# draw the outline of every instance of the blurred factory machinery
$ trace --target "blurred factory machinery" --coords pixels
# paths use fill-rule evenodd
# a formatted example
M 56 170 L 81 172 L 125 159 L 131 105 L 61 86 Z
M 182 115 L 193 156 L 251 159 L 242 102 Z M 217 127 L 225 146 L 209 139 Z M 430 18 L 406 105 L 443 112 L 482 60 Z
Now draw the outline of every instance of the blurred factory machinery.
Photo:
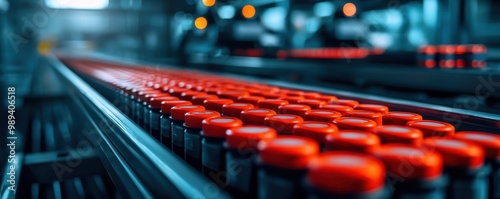
M 1 198 L 335 198 L 457 198 L 500 199 L 500 31 L 500 1 L 494 0 L 117 0 L 0 0 L 0 65 L 1 109 L 5 116 L 0 125 L 5 130 L 0 139 Z M 426 168 L 414 164 L 417 174 L 399 176 L 396 157 L 412 150 L 425 155 L 414 157 L 430 162 Z M 240 142 L 256 156 L 242 166 L 242 174 L 230 172 L 231 162 L 241 163 L 250 155 L 241 153 Z M 376 141 L 342 141 L 342 135 L 361 133 Z M 402 133 L 416 132 L 414 137 L 403 138 L 389 133 L 399 128 Z M 392 188 L 386 182 L 393 174 L 402 178 Z

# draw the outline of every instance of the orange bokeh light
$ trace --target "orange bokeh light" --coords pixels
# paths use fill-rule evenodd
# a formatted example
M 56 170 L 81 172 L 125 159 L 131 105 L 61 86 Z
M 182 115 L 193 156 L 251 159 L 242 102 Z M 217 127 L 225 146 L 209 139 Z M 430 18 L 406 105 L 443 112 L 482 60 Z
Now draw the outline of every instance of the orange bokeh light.
M 198 17 L 194 22 L 195 27 L 198 29 L 202 30 L 206 28 L 207 26 L 207 22 L 206 18 L 202 17 Z
M 250 5 L 245 5 L 242 9 L 242 13 L 245 18 L 253 18 L 251 17 L 255 16 L 256 11 L 254 6 Z
M 208 7 L 209 7 L 213 6 L 216 2 L 216 0 L 202 0 L 203 4 Z
M 356 4 L 350 3 L 346 3 L 343 7 L 343 12 L 345 16 L 350 17 L 354 16 L 356 13 L 357 9 L 355 5 Z

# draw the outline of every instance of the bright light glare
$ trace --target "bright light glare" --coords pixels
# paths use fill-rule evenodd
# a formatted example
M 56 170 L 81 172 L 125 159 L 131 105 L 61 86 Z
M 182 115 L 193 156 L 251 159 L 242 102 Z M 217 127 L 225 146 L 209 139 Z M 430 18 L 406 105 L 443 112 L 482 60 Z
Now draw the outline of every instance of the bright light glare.
M 45 0 L 47 6 L 51 8 L 73 9 L 103 9 L 107 7 L 109 3 L 109 0 Z

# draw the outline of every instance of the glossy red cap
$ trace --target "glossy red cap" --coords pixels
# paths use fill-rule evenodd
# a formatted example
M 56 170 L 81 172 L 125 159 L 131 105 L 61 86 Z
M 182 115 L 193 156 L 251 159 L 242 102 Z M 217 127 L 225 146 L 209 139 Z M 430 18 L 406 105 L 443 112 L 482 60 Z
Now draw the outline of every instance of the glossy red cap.
M 288 101 L 284 100 L 276 99 L 266 99 L 258 102 L 258 108 L 265 108 L 273 110 L 277 112 L 278 112 L 279 105 L 280 106 L 286 104 L 288 104 Z
M 461 140 L 469 141 L 481 146 L 484 150 L 485 151 L 485 155 L 488 159 L 499 160 L 500 158 L 500 135 L 495 134 L 491 133 L 482 132 L 474 131 L 461 131 L 463 132 L 458 132 L 455 134 L 455 138 Z
M 205 109 L 203 106 L 199 105 L 177 105 L 171 108 L 171 113 L 172 119 L 176 120 L 180 120 L 184 121 L 185 119 L 185 115 L 187 112 L 194 111 L 204 111 Z
M 299 124 L 303 122 L 303 120 L 300 116 L 285 114 L 279 114 L 275 115 L 269 116 L 264 119 L 264 125 L 274 128 L 279 134 L 291 134 L 293 130 L 294 125 Z
M 331 101 L 328 103 L 332 104 L 348 106 L 355 108 L 359 105 L 359 102 L 355 100 L 343 99 L 339 99 Z
M 185 114 L 185 126 L 190 128 L 194 128 L 201 129 L 202 127 L 202 121 L 205 119 L 217 117 L 221 117 L 220 113 L 219 113 L 215 111 L 206 110 L 204 111 L 191 111 Z
M 348 112 L 344 115 L 347 117 L 356 117 L 370 119 L 376 122 L 378 126 L 379 125 L 382 125 L 382 114 L 378 112 L 365 110 L 354 110 L 350 112 Z
M 479 168 L 483 165 L 484 161 L 484 152 L 481 146 L 475 144 L 471 142 L 456 139 L 437 137 L 430 138 L 426 138 L 423 143 L 424 147 L 429 150 L 435 150 L 439 152 L 442 156 L 444 160 L 444 165 L 447 167 L 472 168 L 471 169 Z
M 301 136 L 308 137 L 315 140 L 320 143 L 324 143 L 327 136 L 325 135 L 338 133 L 338 129 L 334 124 L 325 122 L 311 121 L 307 121 L 300 124 L 296 124 L 293 128 L 293 134 L 296 135 Z
M 203 95 L 199 96 L 194 96 L 191 98 L 193 103 L 193 104 L 200 105 L 204 105 L 204 101 L 207 100 L 217 99 L 219 98 L 215 95 Z
M 311 110 L 311 109 L 308 105 L 300 104 L 287 104 L 279 106 L 278 111 L 279 114 L 290 114 L 299 116 L 303 117 L 306 112 Z
M 153 90 L 149 90 L 145 91 L 141 91 L 136 94 L 136 97 L 142 101 L 145 101 L 146 100 L 146 96 L 153 94 L 158 94 L 158 95 L 162 94 L 161 91 Z
M 201 92 L 189 90 L 190 91 L 186 91 L 182 93 L 181 94 L 181 99 L 191 101 L 193 96 L 200 96 L 207 95 L 207 93 L 203 92 Z
M 205 92 L 209 94 L 216 95 L 218 95 L 216 94 L 222 90 L 226 90 L 225 89 L 219 88 L 205 88 L 204 91 Z
M 352 152 L 338 151 L 340 152 L 325 152 L 323 153 L 313 160 L 309 166 L 309 171 L 307 177 L 307 181 L 316 188 L 337 194 L 352 194 L 367 193 L 377 191 L 383 189 L 385 182 L 385 168 L 382 162 L 370 156 Z
M 328 150 L 344 150 L 370 154 L 374 152 L 374 150 L 380 146 L 380 141 L 379 137 L 372 133 L 364 131 L 350 130 L 341 130 L 335 134 L 330 134 L 326 136 L 326 140 L 325 145 Z
M 216 94 L 221 98 L 224 98 L 234 100 L 238 100 L 239 97 L 242 97 L 249 96 L 249 93 L 245 91 L 235 90 L 231 90 L 229 91 L 220 91 Z
M 315 109 L 310 111 L 309 111 L 304 114 L 304 120 L 309 121 L 313 121 L 332 122 L 334 119 L 339 118 L 342 116 L 341 113 L 334 111 L 323 109 Z
M 292 169 L 306 169 L 311 160 L 319 154 L 320 150 L 319 146 L 317 142 L 309 138 L 302 137 L 296 136 L 279 136 L 278 138 L 271 140 L 261 141 L 258 145 L 260 161 L 264 164 L 270 165 L 283 168 Z
M 227 104 L 234 103 L 233 100 L 229 99 L 209 99 L 204 101 L 204 105 L 207 110 L 212 110 L 217 111 L 221 113 L 222 113 L 222 108 L 224 104 Z
M 438 152 L 425 149 L 419 147 L 400 144 L 389 144 L 380 146 L 373 154 L 384 163 L 387 171 L 392 174 L 404 179 L 411 180 L 434 179 L 441 176 L 443 171 L 443 158 Z
M 323 109 L 335 111 L 341 113 L 343 115 L 347 114 L 346 113 L 355 110 L 352 107 L 343 105 L 330 104 L 326 104 L 322 106 L 321 105 L 320 109 Z
M 336 124 L 339 129 L 344 130 L 356 130 L 372 132 L 377 127 L 377 123 L 375 121 L 368 119 L 364 118 L 352 117 L 342 117 L 333 120 L 333 123 Z
M 301 100 L 297 103 L 306 105 L 310 106 L 313 109 L 318 109 L 322 106 L 327 104 L 326 101 L 321 100 L 317 99 L 304 99 L 306 100 Z
M 258 108 L 254 109 L 251 109 L 242 111 L 240 115 L 241 120 L 246 124 L 249 125 L 264 125 L 264 119 L 269 116 L 275 115 L 278 114 L 274 111 L 270 109 Z
M 269 127 L 261 126 L 245 126 L 243 127 L 239 127 L 230 129 L 226 131 L 226 141 L 229 148 L 238 149 L 238 150 L 245 149 L 257 149 L 257 145 L 259 141 L 276 139 L 277 135 L 275 130 Z
M 255 107 L 251 104 L 245 103 L 230 103 L 228 104 L 224 104 L 222 108 L 222 114 L 225 116 L 229 116 L 239 118 L 242 111 L 252 109 Z
M 339 99 L 335 96 L 329 95 L 322 95 L 320 96 L 314 99 L 316 99 L 321 100 L 327 102 L 327 103 L 331 101 L 333 101 Z
M 415 113 L 405 112 L 398 112 L 392 111 L 388 113 L 383 115 L 383 121 L 384 125 L 401 125 L 406 126 L 406 124 L 410 121 L 418 121 L 423 119 L 421 115 Z
M 423 140 L 423 135 L 421 131 L 417 129 L 405 126 L 393 125 L 384 125 L 382 126 L 378 126 L 374 131 L 375 134 L 378 135 L 381 140 L 382 144 L 395 143 L 407 144 L 416 146 L 420 146 Z
M 158 109 L 161 108 L 161 105 L 163 101 L 171 101 L 180 100 L 176 97 L 170 96 L 163 96 L 165 97 L 160 97 L 150 98 L 148 103 L 151 107 L 152 108 Z
M 303 96 L 304 94 L 304 92 L 302 91 L 288 90 L 287 92 L 286 90 L 286 95 L 289 96 Z
M 240 127 L 243 125 L 242 121 L 236 118 L 232 117 L 218 117 L 216 118 L 210 118 L 203 120 L 202 125 L 202 135 L 209 137 L 213 137 L 224 138 L 227 130 L 233 128 Z
M 192 105 L 192 103 L 188 101 L 182 100 L 174 100 L 170 101 L 162 101 L 161 104 L 161 112 L 164 114 L 171 114 L 171 108 L 178 105 Z
M 316 92 L 304 92 L 302 96 L 306 98 L 307 99 L 317 99 L 321 97 L 321 94 Z
M 279 99 L 285 100 L 289 102 L 290 103 L 295 104 L 299 104 L 297 103 L 301 100 L 302 100 L 306 99 L 302 96 L 286 96 L 284 97 L 280 97 Z
M 181 88 L 170 88 L 168 91 L 169 94 L 173 96 L 175 96 L 180 98 L 183 96 L 181 96 L 183 92 L 190 91 L 189 89 Z
M 424 138 L 436 136 L 439 137 L 444 137 L 453 136 L 455 132 L 455 127 L 452 125 L 448 123 L 439 121 L 429 120 L 421 120 L 417 121 L 408 121 L 407 126 L 421 130 L 424 136 Z
M 143 101 L 147 102 L 148 105 L 150 101 L 150 99 L 155 98 L 164 97 L 168 97 L 169 95 L 165 93 L 153 93 L 151 94 L 147 94 L 144 96 L 145 100 Z
M 366 110 L 379 112 L 383 114 L 387 114 L 389 112 L 389 108 L 388 107 L 384 105 L 372 104 L 358 104 L 360 105 L 356 106 L 356 109 L 362 110 Z
M 265 92 L 260 95 L 268 99 L 277 99 L 287 96 L 283 93 L 271 92 Z
M 235 102 L 247 103 L 251 104 L 255 106 L 257 106 L 257 105 L 260 100 L 264 100 L 265 99 L 264 97 L 256 96 L 247 96 L 243 97 L 239 97 L 237 101 Z

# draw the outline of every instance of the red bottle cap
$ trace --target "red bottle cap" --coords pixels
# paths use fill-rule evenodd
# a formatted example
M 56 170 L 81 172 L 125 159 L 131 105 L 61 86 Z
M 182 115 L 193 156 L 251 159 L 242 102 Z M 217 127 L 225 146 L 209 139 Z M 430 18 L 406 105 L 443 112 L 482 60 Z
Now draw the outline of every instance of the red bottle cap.
M 411 180 L 434 179 L 442 175 L 443 165 L 443 157 L 437 152 L 418 147 L 401 144 L 389 144 L 380 146 L 373 154 L 384 163 L 387 171 L 392 174 L 407 180 Z M 403 167 L 408 169 L 402 169 Z
M 229 91 L 220 91 L 216 94 L 221 98 L 224 98 L 233 100 L 237 100 L 240 97 L 244 97 L 249 96 L 249 93 L 245 91 L 235 90 L 231 90 Z
M 327 104 L 326 101 L 321 100 L 317 99 L 304 99 L 306 100 L 301 100 L 297 103 L 306 105 L 310 106 L 313 109 L 318 109 L 322 106 Z
M 261 126 L 245 126 L 243 127 L 239 127 L 230 129 L 226 131 L 226 141 L 229 148 L 238 149 L 238 150 L 247 149 L 257 149 L 257 145 L 259 141 L 276 139 L 277 135 L 275 130 L 269 127 Z
M 335 111 L 341 113 L 343 115 L 347 114 L 346 113 L 355 110 L 352 107 L 343 105 L 330 104 L 326 104 L 322 106 L 321 105 L 320 109 L 323 109 Z
M 306 98 L 307 99 L 317 99 L 321 97 L 321 94 L 320 93 L 312 92 L 304 92 L 302 96 Z
M 205 109 L 203 106 L 199 105 L 177 105 L 171 108 L 171 113 L 172 119 L 184 121 L 185 119 L 185 115 L 187 112 L 194 111 L 204 111 Z
M 270 165 L 283 168 L 292 169 L 306 169 L 311 160 L 318 155 L 320 150 L 318 143 L 313 140 L 309 138 L 302 137 L 296 136 L 279 136 L 278 138 L 271 140 L 267 140 L 259 143 L 258 145 L 260 161 L 264 164 Z
M 378 135 L 381 140 L 382 144 L 395 143 L 409 144 L 410 145 L 420 146 L 423 140 L 423 135 L 421 131 L 417 129 L 405 126 L 393 125 L 384 125 L 382 126 L 378 126 L 374 131 L 374 133 Z
M 161 108 L 161 105 L 163 101 L 171 101 L 180 100 L 176 97 L 170 96 L 163 96 L 165 97 L 150 98 L 149 103 L 149 104 L 153 109 L 157 109 Z
M 264 100 L 265 99 L 264 97 L 256 96 L 247 96 L 243 97 L 239 97 L 237 101 L 235 102 L 247 103 L 251 104 L 255 106 L 257 106 L 257 105 L 260 100 Z
M 217 111 L 221 113 L 222 113 L 222 108 L 224 104 L 234 103 L 233 100 L 229 99 L 209 99 L 204 101 L 204 105 L 207 110 L 212 110 Z
M 412 121 L 418 121 L 423 119 L 421 115 L 415 113 L 405 112 L 398 112 L 392 111 L 388 113 L 383 115 L 383 121 L 384 125 L 401 125 L 406 126 L 407 122 Z
M 339 118 L 342 116 L 341 113 L 335 111 L 319 109 L 315 109 L 307 112 L 304 115 L 304 120 L 309 121 L 317 121 L 328 122 L 332 122 L 334 119 Z
M 308 137 L 315 140 L 319 143 L 325 143 L 326 135 L 331 134 L 338 133 L 338 128 L 333 124 L 325 122 L 309 121 L 307 121 L 300 124 L 295 125 L 293 128 L 293 134 L 296 135 L 301 136 Z
M 423 143 L 424 147 L 430 150 L 435 150 L 439 152 L 442 156 L 444 160 L 444 165 L 447 167 L 452 167 L 469 168 L 473 169 L 478 168 L 482 166 L 484 162 L 484 152 L 482 148 L 474 143 L 456 139 L 436 137 L 432 137 L 430 138 L 426 138 Z
M 454 126 L 448 123 L 438 121 L 430 120 L 421 120 L 417 121 L 408 121 L 407 126 L 421 130 L 424 136 L 424 138 L 436 136 L 441 137 L 453 136 L 455 132 L 455 130 Z
M 305 113 L 306 112 L 311 110 L 311 108 L 309 106 L 301 104 L 287 104 L 279 106 L 278 111 L 279 114 L 290 114 L 299 116 L 303 117 Z
M 372 132 L 377 127 L 377 123 L 375 121 L 368 119 L 364 118 L 352 117 L 342 117 L 333 120 L 333 123 L 336 124 L 339 129 L 344 130 L 356 130 Z
M 342 99 L 339 99 L 331 101 L 328 103 L 332 104 L 348 106 L 355 108 L 359 105 L 359 102 L 355 100 Z
M 280 99 L 288 101 L 290 103 L 295 104 L 299 104 L 297 103 L 301 100 L 304 100 L 305 98 L 301 96 L 288 96 L 279 98 Z
M 374 192 L 383 189 L 385 181 L 385 168 L 382 162 L 370 156 L 362 154 L 350 152 L 326 152 L 321 154 L 310 163 L 307 178 L 309 183 L 316 188 L 337 194 L 354 194 Z
M 303 122 L 303 119 L 300 117 L 295 115 L 283 114 L 279 114 L 275 115 L 269 116 L 264 119 L 264 125 L 274 128 L 279 134 L 291 134 L 293 130 L 294 125 L 299 124 Z
M 146 96 L 148 95 L 155 94 L 161 94 L 161 92 L 156 90 L 148 90 L 146 91 L 141 91 L 136 94 L 136 96 L 140 101 L 144 101 L 146 100 Z
M 205 119 L 219 117 L 221 116 L 220 113 L 219 113 L 215 111 L 206 110 L 204 111 L 191 111 L 185 114 L 185 126 L 191 128 L 201 129 L 202 127 L 202 121 Z
M 225 116 L 229 116 L 239 118 L 242 111 L 252 109 L 255 107 L 251 104 L 245 103 L 230 103 L 228 104 L 224 104 L 222 108 L 222 114 Z
M 338 98 L 336 96 L 330 95 L 322 95 L 317 98 L 314 99 L 316 99 L 324 101 L 328 103 L 328 102 L 337 100 Z
M 168 91 L 169 94 L 173 96 L 179 97 L 179 98 L 183 97 L 180 95 L 184 92 L 189 91 L 189 89 L 181 88 L 170 88 Z
M 489 159 L 498 160 L 500 159 L 500 135 L 498 135 L 490 133 L 474 131 L 463 131 L 456 134 L 455 133 L 455 138 L 461 140 L 469 141 L 481 146 L 484 149 L 486 157 Z
M 193 104 L 200 105 L 204 105 L 204 101 L 207 100 L 217 99 L 219 98 L 215 95 L 202 95 L 200 96 L 193 96 L 192 99 Z
M 222 88 L 205 88 L 204 91 L 205 92 L 209 94 L 216 95 L 218 95 L 216 94 L 222 90 L 226 90 Z
M 352 130 L 341 130 L 335 134 L 330 134 L 326 136 L 326 140 L 325 145 L 328 150 L 344 150 L 370 154 L 374 152 L 374 150 L 380 146 L 380 139 L 375 134 L 368 132 L 364 131 Z
M 154 93 L 152 94 L 146 94 L 144 98 L 146 99 L 144 101 L 148 103 L 149 104 L 151 98 L 165 97 L 170 95 L 163 93 Z
M 277 99 L 287 96 L 283 93 L 273 92 L 265 92 L 260 95 L 268 99 Z
M 378 126 L 379 125 L 382 125 L 382 114 L 378 112 L 365 110 L 353 110 L 355 111 L 348 112 L 344 115 L 347 117 L 356 117 L 370 119 L 376 122 Z
M 285 92 L 287 96 L 302 96 L 303 98 L 304 92 L 302 91 L 286 90 Z
M 153 93 L 157 93 L 159 91 L 152 89 L 154 88 L 141 87 L 140 88 L 136 88 L 132 89 L 131 94 L 132 95 L 137 98 L 139 94 L 140 95 L 143 95 L 148 94 L 143 92 Z
M 245 110 L 240 113 L 240 117 L 243 122 L 248 125 L 264 125 L 264 119 L 269 116 L 275 115 L 278 114 L 274 111 L 270 109 L 258 108 L 254 109 Z
M 161 104 L 161 112 L 164 114 L 171 114 L 171 108 L 177 105 L 192 105 L 192 103 L 188 101 L 182 100 L 174 100 L 170 101 L 162 101 Z
M 218 117 L 216 118 L 210 118 L 203 120 L 202 125 L 202 135 L 209 137 L 213 137 L 224 138 L 227 130 L 233 128 L 240 127 L 243 125 L 242 121 L 236 118 L 232 117 Z
M 383 114 L 387 114 L 389 112 L 389 108 L 387 106 L 375 104 L 360 104 L 355 108 L 361 110 L 366 110 L 379 112 Z
M 190 91 L 186 91 L 182 93 L 181 94 L 181 98 L 182 100 L 186 100 L 191 101 L 193 96 L 199 96 L 208 95 L 207 93 L 203 92 L 201 92 L 189 90 Z
M 278 112 L 279 105 L 280 106 L 285 104 L 289 104 L 288 103 L 286 100 L 274 99 L 266 99 L 258 102 L 258 108 L 265 108 L 273 110 L 276 112 Z

